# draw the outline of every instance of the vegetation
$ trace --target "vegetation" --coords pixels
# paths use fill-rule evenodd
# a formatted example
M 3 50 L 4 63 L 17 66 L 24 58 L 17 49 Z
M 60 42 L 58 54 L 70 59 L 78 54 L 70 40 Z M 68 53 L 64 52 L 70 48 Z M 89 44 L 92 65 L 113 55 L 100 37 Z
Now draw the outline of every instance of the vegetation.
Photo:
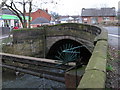
M 120 51 L 113 47 L 109 46 L 108 49 L 108 57 L 106 71 L 107 69 L 106 77 L 107 75 L 106 80 L 106 88 L 112 88 L 110 89 L 114 88 L 118 88 L 119 87 L 117 82 L 119 82 L 119 75 L 118 70 L 119 72 L 119 68 L 120 60 L 119 62 L 120 59 L 119 54 L 120 56 Z
M 32 4 L 31 3 L 32 3 L 32 0 L 25 1 L 26 0 L 15 2 L 16 1 L 10 0 L 10 3 L 7 3 L 8 0 L 5 0 L 2 2 L 2 6 L 6 6 L 9 10 L 12 11 L 14 15 L 15 14 L 16 16 L 18 16 L 19 20 L 21 21 L 21 24 L 22 24 L 23 28 L 27 28 L 27 24 L 25 19 L 25 14 L 26 14 L 26 4 L 29 4 L 29 17 L 32 10 L 31 6 Z M 22 11 L 18 9 L 19 7 L 16 6 L 16 3 L 18 3 L 23 6 L 23 11 Z M 30 18 L 29 18 L 30 19 Z M 30 20 L 29 20 L 30 21 Z M 30 23 L 30 22 L 29 23 Z
M 30 29 L 30 24 L 31 20 L 30 21 L 31 17 L 30 19 L 31 11 L 33 10 L 33 6 L 34 6 L 36 5 L 32 5 L 34 4 L 32 3 L 36 1 L 30 0 L 24 0 L 20 1 L 6 0 L 2 0 L 1 5 L 0 3 L 0 8 L 1 8 L 5 6 L 17 16 L 18 16 L 19 19 L 23 27 L 23 28 L 27 28 L 27 22 L 25 18 L 26 12 L 28 8 L 29 18 L 28 23 L 29 25 L 28 25 Z M 45 4 L 50 3 L 57 4 L 57 2 L 52 0 L 46 1 L 39 0 L 39 2 L 36 2 L 36 3 L 40 4 L 38 3 L 41 2 L 42 5 L 42 3 Z M 18 5 L 18 4 L 22 6 L 23 7 L 22 10 L 24 11 L 21 11 L 17 5 Z M 57 15 L 58 14 L 55 14 L 55 18 Z M 37 9 L 39 8 L 37 7 L 36 7 Z
M 112 71 L 113 69 L 113 67 L 112 66 L 108 64 L 106 68 L 107 71 Z

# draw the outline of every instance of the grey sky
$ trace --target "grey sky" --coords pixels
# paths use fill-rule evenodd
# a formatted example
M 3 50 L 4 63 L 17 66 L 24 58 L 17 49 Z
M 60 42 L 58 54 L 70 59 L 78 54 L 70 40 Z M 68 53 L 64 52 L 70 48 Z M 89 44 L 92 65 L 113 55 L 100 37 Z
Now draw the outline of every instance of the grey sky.
M 119 0 L 33 0 L 33 4 L 37 6 L 38 9 L 39 8 L 45 9 L 47 8 L 49 12 L 52 11 L 59 13 L 61 15 L 81 15 L 81 9 L 84 8 L 94 8 L 109 7 L 115 7 L 117 11 L 118 7 L 118 4 Z M 41 2 L 45 2 L 45 1 L 49 2 L 53 1 L 58 3 L 57 4 L 53 3 L 44 4 L 42 3 L 41 5 Z M 18 5 L 19 9 L 22 9 L 22 7 Z M 20 1 L 18 0 L 13 0 L 16 1 Z M 35 6 L 34 8 L 37 8 Z M 36 10 L 34 9 L 32 9 L 34 10 Z M 1 1 L 3 0 L 0 0 Z
M 79 14 L 80 16 L 81 12 L 81 9 L 84 8 L 94 8 L 109 7 L 116 7 L 114 8 L 118 9 L 118 4 L 119 0 L 59 0 L 59 4 L 54 6 L 54 5 L 49 4 L 47 5 L 42 6 L 44 7 L 48 7 L 48 10 L 52 11 L 51 10 L 58 12 L 59 14 L 66 15 L 78 15 Z

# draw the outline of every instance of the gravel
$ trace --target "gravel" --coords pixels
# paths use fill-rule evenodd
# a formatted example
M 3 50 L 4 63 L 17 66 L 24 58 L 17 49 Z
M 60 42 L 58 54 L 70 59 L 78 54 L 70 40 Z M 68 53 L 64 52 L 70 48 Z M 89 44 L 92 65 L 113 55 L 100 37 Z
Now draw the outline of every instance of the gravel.
M 107 75 L 106 84 L 106 88 L 117 89 L 117 90 L 120 89 L 120 51 L 117 49 L 113 47 L 109 46 L 108 49 L 108 60 L 107 65 L 109 65 L 113 68 L 109 70 L 107 70 L 107 74 L 105 75 Z

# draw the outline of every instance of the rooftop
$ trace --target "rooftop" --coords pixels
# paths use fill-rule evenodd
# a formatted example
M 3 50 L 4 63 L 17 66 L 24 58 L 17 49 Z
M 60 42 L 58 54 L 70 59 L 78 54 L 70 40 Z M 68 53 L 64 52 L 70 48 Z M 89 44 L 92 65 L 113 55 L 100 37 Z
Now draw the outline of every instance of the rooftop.
M 30 23 L 33 24 L 40 24 L 45 23 L 49 23 L 49 19 L 48 21 L 47 19 L 43 17 L 39 17 L 37 18 Z
M 90 8 L 87 9 L 83 8 L 82 11 L 81 16 L 116 16 L 116 12 L 114 7 L 110 8 L 100 8 L 102 9 Z
M 2 8 L 0 13 L 5 14 L 14 15 L 13 12 L 6 8 Z

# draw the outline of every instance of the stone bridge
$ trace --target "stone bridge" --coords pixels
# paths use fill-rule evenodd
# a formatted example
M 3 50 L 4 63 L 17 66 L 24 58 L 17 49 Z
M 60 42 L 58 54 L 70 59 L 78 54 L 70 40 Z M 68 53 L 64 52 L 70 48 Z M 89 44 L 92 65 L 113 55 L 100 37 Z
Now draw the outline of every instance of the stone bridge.
M 95 44 L 96 37 L 101 33 L 101 29 L 97 27 L 91 25 L 81 24 L 76 24 L 70 23 L 68 24 L 62 24 L 51 26 L 44 26 L 39 28 L 29 29 L 14 30 L 13 33 L 13 41 L 14 45 L 12 46 L 12 50 L 7 50 L 7 52 L 14 54 L 23 55 L 39 57 L 43 57 L 52 59 L 56 59 L 55 57 L 57 52 L 60 50 L 58 49 L 64 45 L 69 44 L 75 47 L 78 46 L 82 45 L 83 47 L 81 49 L 81 56 L 85 62 L 86 59 L 87 63 L 93 51 Z
M 94 58 L 92 54 L 98 52 L 96 53 L 98 53 L 96 57 L 100 58 L 99 57 L 99 52 L 97 49 L 100 49 L 100 53 L 101 53 L 105 52 L 104 56 L 105 54 L 106 56 L 106 47 L 105 48 L 105 49 L 102 47 L 106 46 L 107 46 L 107 32 L 103 29 L 100 27 L 84 24 L 71 23 L 67 23 L 65 24 L 61 24 L 50 26 L 45 26 L 37 28 L 28 29 L 24 29 L 14 30 L 13 33 L 13 45 L 8 47 L 5 47 L 4 52 L 21 55 L 31 56 L 44 58 L 53 59 L 58 59 L 56 57 L 61 49 L 62 47 L 62 50 L 67 49 L 74 47 L 82 46 L 80 49 L 80 54 L 81 62 L 85 65 L 87 65 L 87 63 L 90 67 L 90 70 L 99 70 L 99 66 L 95 66 L 95 61 L 93 61 L 94 64 L 92 69 L 91 63 L 90 65 L 88 63 L 92 56 Z M 99 47 L 95 49 L 97 50 L 94 52 L 96 45 Z M 84 83 L 83 86 L 78 86 L 84 88 Z M 105 68 L 105 64 L 107 63 L 104 63 L 104 70 Z M 98 67 L 97 69 L 93 67 Z M 99 46 L 97 45 L 99 43 L 100 44 Z M 68 76 L 66 75 L 68 78 L 69 76 L 68 74 Z M 99 62 L 100 61 L 96 62 L 99 63 Z M 87 69 L 88 71 L 89 69 L 89 68 Z M 68 81 L 70 82 L 69 79 Z M 71 86 L 72 88 L 72 83 Z M 77 51 L 79 51 L 78 49 Z M 101 51 L 102 50 L 104 51 Z M 70 87 L 70 84 L 69 85 Z

